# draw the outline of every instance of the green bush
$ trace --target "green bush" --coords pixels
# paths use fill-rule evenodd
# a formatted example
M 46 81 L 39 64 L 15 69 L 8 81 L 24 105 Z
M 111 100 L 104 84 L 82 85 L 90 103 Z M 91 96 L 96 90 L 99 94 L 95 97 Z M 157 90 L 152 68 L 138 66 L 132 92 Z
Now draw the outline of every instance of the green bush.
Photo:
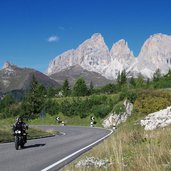
M 120 93 L 119 100 L 120 101 L 124 101 L 122 100 L 127 99 L 132 103 L 134 103 L 137 97 L 137 93 L 134 91 L 126 89 L 125 89 Z
M 121 102 L 120 102 L 114 106 L 113 111 L 114 112 L 117 114 L 119 114 L 125 112 L 125 107 L 122 100 Z
M 80 116 L 80 118 L 84 118 L 90 115 L 88 114 L 91 113 L 97 117 L 101 117 L 102 118 L 106 116 L 113 108 L 114 104 L 116 104 L 118 101 L 118 95 L 114 96 L 104 95 L 91 95 L 93 96 L 83 97 L 64 98 L 58 98 L 54 100 L 51 100 L 47 101 L 46 108 L 46 112 L 50 114 L 50 115 L 54 115 L 60 113 L 60 112 L 64 114 L 66 116 Z
M 132 103 L 134 103 L 137 97 L 137 93 L 134 91 L 129 91 L 129 93 L 127 95 L 127 99 Z
M 111 113 L 111 110 L 109 106 L 104 104 L 100 104 L 102 105 L 98 105 L 93 107 L 92 108 L 91 114 L 92 112 L 95 116 L 95 117 L 99 118 L 97 117 L 101 118 L 103 118 L 107 115 L 108 115 L 110 111 Z

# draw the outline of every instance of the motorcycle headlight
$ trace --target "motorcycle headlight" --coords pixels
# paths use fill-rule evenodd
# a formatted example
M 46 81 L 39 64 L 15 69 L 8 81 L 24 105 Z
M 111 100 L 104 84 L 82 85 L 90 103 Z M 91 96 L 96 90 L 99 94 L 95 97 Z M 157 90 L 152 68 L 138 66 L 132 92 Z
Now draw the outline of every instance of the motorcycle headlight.
M 15 133 L 20 134 L 22 132 L 20 130 L 16 130 Z

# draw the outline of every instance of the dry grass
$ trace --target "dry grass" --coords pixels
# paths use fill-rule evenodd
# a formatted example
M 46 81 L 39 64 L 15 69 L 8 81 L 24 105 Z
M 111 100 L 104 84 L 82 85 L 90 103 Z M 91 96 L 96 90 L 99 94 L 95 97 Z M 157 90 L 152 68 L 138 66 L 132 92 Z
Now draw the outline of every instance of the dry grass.
M 128 123 L 124 123 L 111 137 L 104 141 L 99 145 L 89 152 L 84 155 L 81 159 L 92 156 L 103 159 L 107 159 L 110 161 L 110 165 L 107 169 L 103 168 L 88 167 L 76 168 L 75 166 L 79 159 L 67 166 L 61 170 L 68 171 L 73 171 L 71 170 L 78 171 L 76 170 L 83 171 L 92 171 L 90 170 L 97 171 L 101 170 L 116 171 L 171 171 L 171 126 L 164 128 L 158 129 L 154 131 L 145 131 L 139 126 L 134 124 L 135 122 L 133 121 Z

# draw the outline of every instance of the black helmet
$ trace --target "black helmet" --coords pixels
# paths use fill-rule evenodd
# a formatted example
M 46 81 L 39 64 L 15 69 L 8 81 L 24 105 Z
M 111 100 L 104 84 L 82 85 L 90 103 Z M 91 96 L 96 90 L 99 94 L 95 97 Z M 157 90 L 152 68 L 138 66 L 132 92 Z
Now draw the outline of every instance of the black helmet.
M 21 123 L 23 120 L 23 118 L 22 117 L 18 117 L 16 120 L 16 122 L 17 122 Z

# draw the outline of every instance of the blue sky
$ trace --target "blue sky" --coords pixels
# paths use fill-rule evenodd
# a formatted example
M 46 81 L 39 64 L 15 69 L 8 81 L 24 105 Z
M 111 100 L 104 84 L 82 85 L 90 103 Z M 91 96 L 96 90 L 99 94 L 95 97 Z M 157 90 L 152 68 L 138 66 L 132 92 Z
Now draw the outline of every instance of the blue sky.
M 123 38 L 127 41 L 130 48 L 134 53 L 137 56 L 145 40 L 151 35 L 157 33 L 163 33 L 171 35 L 171 0 L 0 0 L 0 67 L 2 67 L 4 62 L 8 60 L 21 67 L 31 67 L 43 72 L 47 69 L 49 63 L 54 57 L 67 50 L 74 48 L 87 39 L 93 34 L 99 32 L 102 34 L 108 47 L 111 48 L 112 44 L 122 38 Z

